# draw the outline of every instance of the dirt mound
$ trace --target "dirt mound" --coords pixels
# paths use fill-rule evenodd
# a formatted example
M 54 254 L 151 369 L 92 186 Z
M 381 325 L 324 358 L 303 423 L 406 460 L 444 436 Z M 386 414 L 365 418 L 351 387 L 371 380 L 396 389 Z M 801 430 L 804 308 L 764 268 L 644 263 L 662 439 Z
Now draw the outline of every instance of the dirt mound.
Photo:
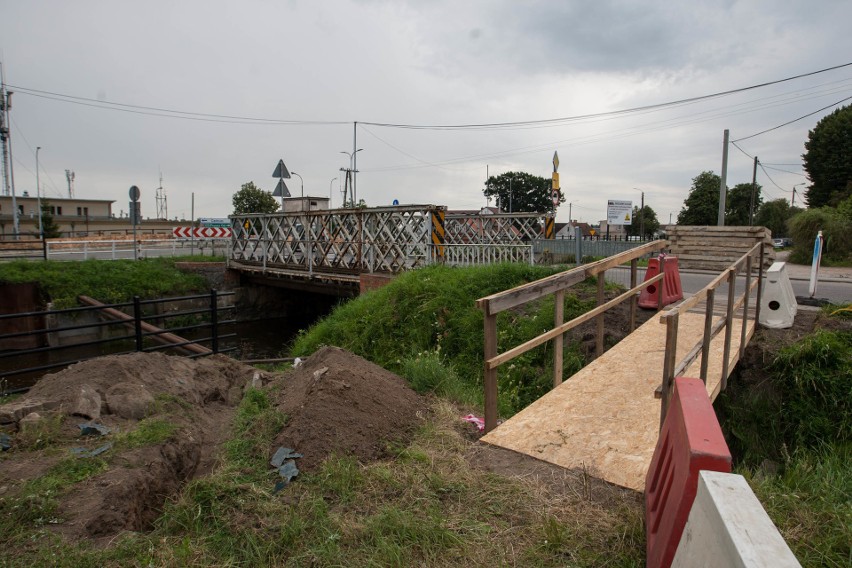
M 297 462 L 299 469 L 307 471 L 314 469 L 330 454 L 351 455 L 363 462 L 376 459 L 385 454 L 388 441 L 405 441 L 420 422 L 417 416 L 426 410 L 425 402 L 398 376 L 360 357 L 336 347 L 324 347 L 312 355 L 307 363 L 295 369 L 285 377 L 283 389 L 276 396 L 276 404 L 289 418 L 285 427 L 277 437 L 270 452 L 281 446 L 292 448 L 305 456 Z
M 146 530 L 160 513 L 165 500 L 179 491 L 186 481 L 211 470 L 219 447 L 228 437 L 234 408 L 241 398 L 243 387 L 258 371 L 225 357 L 216 356 L 195 360 L 152 353 L 140 353 L 92 359 L 41 379 L 26 396 L 0 407 L 0 427 L 11 434 L 11 450 L 0 454 L 0 498 L 14 497 L 26 490 L 24 483 L 48 473 L 61 477 L 67 471 L 88 466 L 96 472 L 78 483 L 65 484 L 50 512 L 50 527 L 70 538 L 111 536 L 125 530 Z M 82 435 L 80 424 L 89 421 L 111 429 L 105 436 Z M 96 456 L 75 457 L 72 449 L 91 452 L 101 450 Z

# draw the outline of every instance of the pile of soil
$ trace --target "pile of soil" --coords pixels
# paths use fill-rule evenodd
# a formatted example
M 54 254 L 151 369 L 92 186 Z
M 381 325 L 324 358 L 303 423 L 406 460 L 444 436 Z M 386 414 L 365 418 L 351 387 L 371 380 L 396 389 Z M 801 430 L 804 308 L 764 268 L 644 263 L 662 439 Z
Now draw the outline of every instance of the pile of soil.
M 362 463 L 377 459 L 387 455 L 388 443 L 407 441 L 426 410 L 425 401 L 398 376 L 366 360 L 340 348 L 327 346 L 314 353 L 306 363 L 291 371 L 283 380 L 283 388 L 274 395 L 277 408 L 289 417 L 286 425 L 276 438 L 271 448 L 271 453 L 281 446 L 294 449 L 305 456 L 298 460 L 298 468 L 304 471 L 312 471 L 332 454 L 353 456 Z
M 71 456 L 70 448 L 96 449 L 114 440 L 114 435 L 82 437 L 79 425 L 88 421 L 105 426 L 114 433 L 133 431 L 141 419 L 162 419 L 176 426 L 174 433 L 161 443 L 130 449 L 111 447 L 97 457 L 108 462 L 106 471 L 77 484 L 62 497 L 51 528 L 73 539 L 106 537 L 124 531 L 147 530 L 159 514 L 166 499 L 174 495 L 190 479 L 209 472 L 214 464 L 218 449 L 230 434 L 230 423 L 236 406 L 241 399 L 243 386 L 257 374 L 257 370 L 220 355 L 196 360 L 153 353 L 137 353 L 89 360 L 44 377 L 23 397 L 0 407 L 0 428 L 11 434 L 11 450 L 0 454 L 0 497 L 14 496 L 25 482 L 43 475 L 47 470 Z

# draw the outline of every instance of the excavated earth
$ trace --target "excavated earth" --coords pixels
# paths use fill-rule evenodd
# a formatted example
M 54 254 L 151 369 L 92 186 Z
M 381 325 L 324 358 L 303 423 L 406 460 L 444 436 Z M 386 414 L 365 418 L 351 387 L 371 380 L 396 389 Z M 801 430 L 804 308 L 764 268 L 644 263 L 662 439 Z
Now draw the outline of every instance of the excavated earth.
M 77 460 L 96 459 L 105 461 L 104 471 L 72 485 L 58 496 L 59 508 L 47 526 L 71 540 L 86 539 L 105 543 L 121 531 L 149 531 L 167 500 L 174 499 L 188 481 L 212 472 L 221 447 L 232 435 L 232 419 L 247 385 L 266 389 L 273 401 L 289 418 L 276 439 L 269 442 L 269 457 L 282 445 L 304 454 L 297 465 L 301 471 L 311 471 L 331 454 L 352 455 L 362 463 L 383 456 L 391 440 L 405 441 L 420 422 L 426 404 L 401 378 L 340 348 L 326 347 L 314 354 L 307 363 L 286 373 L 266 373 L 219 355 L 197 360 L 150 353 L 110 356 L 83 362 L 41 379 L 25 396 L 0 406 L 0 430 L 9 436 L 12 447 L 0 454 L 0 502 L 14 499 L 26 483 Z M 119 442 L 121 435 L 137 430 L 140 420 L 168 421 L 174 431 L 163 441 L 137 447 Z M 103 436 L 82 435 L 80 424 L 89 422 L 111 429 Z M 95 457 L 75 457 L 71 449 L 97 450 L 115 439 L 116 443 Z

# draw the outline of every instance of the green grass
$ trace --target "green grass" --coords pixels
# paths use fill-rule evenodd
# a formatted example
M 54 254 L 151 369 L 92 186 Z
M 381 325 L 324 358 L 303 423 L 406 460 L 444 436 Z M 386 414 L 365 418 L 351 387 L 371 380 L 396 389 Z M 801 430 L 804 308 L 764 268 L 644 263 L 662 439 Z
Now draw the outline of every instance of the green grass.
M 482 401 L 483 335 L 483 314 L 475 305 L 475 299 L 553 274 L 557 269 L 506 264 L 461 269 L 436 266 L 400 275 L 387 286 L 339 306 L 334 312 L 298 337 L 292 349 L 293 356 L 307 356 L 322 345 L 335 345 L 349 350 L 406 378 L 421 392 L 431 390 L 463 404 L 478 405 Z M 552 348 L 549 342 L 501 367 L 499 372 L 500 412 L 510 416 L 548 391 L 552 384 Z M 553 327 L 554 300 L 552 296 L 517 309 L 504 312 L 498 315 L 498 351 L 503 352 Z M 594 304 L 594 300 L 581 300 L 568 292 L 565 301 L 565 321 L 588 311 Z M 569 345 L 566 349 L 564 368 L 565 376 L 570 376 L 584 364 L 578 347 Z M 594 279 L 571 288 L 593 298 Z
M 100 260 L 90 260 L 78 262 L 34 261 L 21 260 L 0 264 L 0 282 L 17 283 L 37 282 L 58 309 L 76 305 L 76 297 L 82 293 L 105 303 L 115 303 L 129 301 L 136 295 L 145 298 L 157 298 L 206 290 L 206 282 L 201 276 L 182 272 L 174 268 L 175 259 L 157 258 L 137 261 L 127 260 L 104 261 Z
M 117 436 L 116 441 L 121 449 L 129 449 L 143 447 L 163 443 L 172 437 L 178 429 L 178 425 L 166 418 L 158 418 L 150 417 L 142 420 L 138 422 L 135 429 L 123 434 Z

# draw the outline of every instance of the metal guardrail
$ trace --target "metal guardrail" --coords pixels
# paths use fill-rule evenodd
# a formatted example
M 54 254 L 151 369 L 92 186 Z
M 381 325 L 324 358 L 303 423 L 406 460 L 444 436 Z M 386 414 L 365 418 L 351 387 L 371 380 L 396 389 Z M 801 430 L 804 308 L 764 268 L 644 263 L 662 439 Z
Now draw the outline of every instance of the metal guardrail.
M 597 257 L 606 258 L 641 246 L 651 241 L 600 240 L 594 239 L 535 239 L 533 242 L 536 259 L 549 258 L 552 263 L 578 262 L 576 257 L 579 245 L 579 263 L 582 263 L 582 259 L 588 257 Z
M 52 360 L 45 364 L 0 369 L 0 396 L 28 390 L 29 387 L 5 388 L 6 378 L 38 373 L 101 356 L 101 353 L 79 357 L 80 348 L 96 346 L 100 349 L 109 344 L 120 349 L 126 345 L 133 348 L 110 352 L 109 354 L 158 351 L 168 349 L 186 350 L 180 348 L 192 345 L 209 345 L 209 354 L 231 352 L 234 348 L 220 349 L 219 342 L 236 334 L 221 334 L 220 326 L 234 323 L 235 319 L 221 319 L 220 312 L 233 310 L 234 306 L 219 306 L 219 298 L 233 296 L 234 292 L 219 293 L 214 289 L 207 294 L 151 300 L 141 300 L 137 297 L 131 302 L 63 309 L 0 315 L 0 326 L 19 330 L 0 334 L 0 366 L 5 367 L 4 363 L 32 355 L 41 358 L 54 359 L 57 353 L 68 353 L 59 357 L 60 361 Z M 51 326 L 48 322 L 59 317 L 76 318 L 89 315 L 96 317 L 107 310 L 117 311 L 130 308 L 125 320 L 93 321 L 70 325 Z M 79 333 L 89 331 L 98 335 L 98 339 L 72 342 L 50 346 L 51 336 L 65 332 Z M 145 320 L 167 320 L 178 318 L 202 321 L 169 328 L 156 328 L 146 324 Z M 171 304 L 189 301 L 205 301 L 205 307 L 160 313 Z M 173 336 L 177 332 L 209 329 L 210 336 L 189 340 Z M 40 346 L 16 349 L 15 342 L 27 338 Z M 202 350 L 196 349 L 189 357 L 203 356 Z M 35 327 L 32 322 L 40 322 Z
M 94 259 L 109 260 L 141 258 L 165 256 L 191 256 L 195 254 L 206 254 L 209 249 L 211 256 L 218 250 L 222 255 L 226 255 L 230 247 L 230 239 L 142 239 L 137 241 L 129 240 L 90 240 L 68 241 L 46 241 L 46 259 L 51 260 L 69 261 Z
M 449 244 L 443 245 L 443 262 L 448 265 L 455 266 L 472 266 L 507 262 L 516 263 L 534 264 L 535 258 L 532 245 L 510 244 Z

